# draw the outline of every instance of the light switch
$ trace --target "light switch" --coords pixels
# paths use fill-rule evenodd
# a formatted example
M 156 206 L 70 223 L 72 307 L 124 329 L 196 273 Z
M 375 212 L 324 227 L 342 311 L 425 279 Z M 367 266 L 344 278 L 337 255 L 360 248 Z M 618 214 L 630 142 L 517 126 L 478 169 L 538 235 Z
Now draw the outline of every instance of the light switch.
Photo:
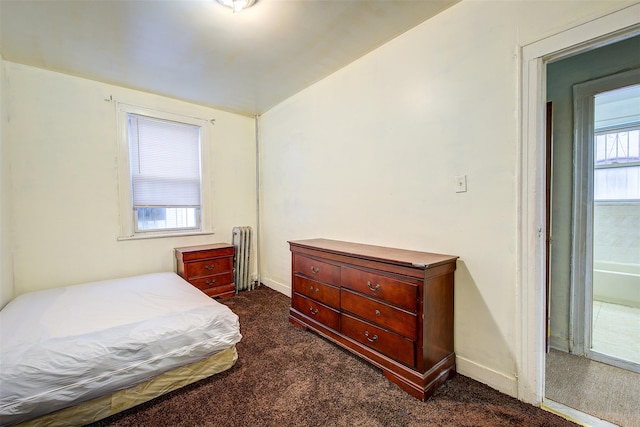
M 466 192 L 467 190 L 467 182 L 466 175 L 462 175 L 458 176 L 455 176 L 455 190 L 457 193 Z

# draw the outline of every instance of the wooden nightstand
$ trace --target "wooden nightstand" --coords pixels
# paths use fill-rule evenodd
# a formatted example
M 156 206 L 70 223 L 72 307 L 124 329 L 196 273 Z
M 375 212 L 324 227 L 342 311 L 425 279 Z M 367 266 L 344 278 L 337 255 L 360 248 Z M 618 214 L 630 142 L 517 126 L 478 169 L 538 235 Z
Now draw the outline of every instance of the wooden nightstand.
M 226 243 L 217 243 L 215 244 L 175 248 L 175 253 L 177 264 L 177 273 L 186 280 L 209 296 L 225 298 L 235 295 L 235 289 L 233 269 L 233 263 L 235 251 L 234 246 Z

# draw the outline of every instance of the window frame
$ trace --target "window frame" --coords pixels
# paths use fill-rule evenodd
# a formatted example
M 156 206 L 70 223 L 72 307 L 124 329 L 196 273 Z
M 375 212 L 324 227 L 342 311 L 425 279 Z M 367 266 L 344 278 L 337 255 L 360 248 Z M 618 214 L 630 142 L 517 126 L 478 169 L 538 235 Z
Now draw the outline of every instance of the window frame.
M 118 152 L 118 175 L 119 197 L 120 228 L 118 240 L 144 239 L 193 235 L 213 234 L 211 212 L 210 145 L 211 123 L 207 120 L 172 112 L 162 111 L 140 106 L 117 102 L 116 109 Z M 182 229 L 144 230 L 137 231 L 135 222 L 136 212 L 133 206 L 131 184 L 130 157 L 128 131 L 128 114 L 144 116 L 156 119 L 196 126 L 200 127 L 201 199 L 199 224 L 198 228 Z
M 597 140 L 597 136 L 607 135 L 616 133 L 640 131 L 640 122 L 632 122 L 619 125 L 609 126 L 593 130 L 593 140 L 594 160 L 593 167 L 595 180 L 595 171 L 603 169 L 616 169 L 637 167 L 640 166 L 640 160 L 624 162 L 617 162 L 598 164 L 596 160 Z M 640 200 L 639 198 L 597 198 L 594 192 L 594 203 L 638 203 Z

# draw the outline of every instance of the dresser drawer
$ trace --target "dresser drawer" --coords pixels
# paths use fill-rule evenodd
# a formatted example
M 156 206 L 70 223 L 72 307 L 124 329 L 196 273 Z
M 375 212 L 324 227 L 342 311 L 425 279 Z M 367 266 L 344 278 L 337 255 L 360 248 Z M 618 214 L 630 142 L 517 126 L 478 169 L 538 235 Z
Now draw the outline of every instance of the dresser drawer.
M 415 366 L 415 343 L 399 335 L 358 319 L 342 312 L 341 317 L 341 333 L 373 349 L 409 366 Z
M 314 281 L 296 274 L 293 278 L 293 289 L 294 291 L 311 298 L 334 308 L 339 308 L 340 304 L 340 288 Z
M 340 267 L 335 265 L 304 256 L 295 254 L 294 257 L 293 266 L 294 272 L 308 277 L 318 281 L 338 286 L 340 283 Z
M 381 302 L 377 300 L 360 295 L 345 289 L 341 289 L 340 306 L 342 310 L 352 313 L 372 323 L 383 327 L 399 334 L 411 340 L 416 340 L 417 328 L 417 323 L 415 314 Z
M 222 273 L 232 272 L 233 257 L 224 257 L 222 258 L 217 258 L 198 261 L 194 261 L 186 263 L 185 267 L 187 271 L 187 280 L 191 281 L 194 278 L 209 276 Z
M 413 284 L 400 281 L 387 276 L 371 273 L 367 271 L 347 267 L 343 267 L 341 271 L 341 282 L 342 286 L 400 307 L 412 312 L 416 312 L 418 295 L 418 286 Z
M 332 329 L 339 330 L 339 323 L 340 319 L 339 312 L 325 305 L 311 299 L 305 297 L 297 293 L 293 293 L 292 300 L 292 307 L 301 313 Z

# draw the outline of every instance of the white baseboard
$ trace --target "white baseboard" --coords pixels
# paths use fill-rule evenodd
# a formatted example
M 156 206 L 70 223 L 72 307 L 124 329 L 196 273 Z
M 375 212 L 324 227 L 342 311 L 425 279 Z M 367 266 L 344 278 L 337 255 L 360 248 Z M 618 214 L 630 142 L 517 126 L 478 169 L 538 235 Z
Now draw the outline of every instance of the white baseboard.
M 287 286 L 268 278 L 262 277 L 259 281 L 266 286 L 279 292 L 289 297 L 291 297 L 291 287 Z
M 562 351 L 567 352 L 569 352 L 569 344 L 568 339 L 559 337 L 557 336 L 551 335 L 549 338 L 549 344 L 551 348 Z
M 460 356 L 456 355 L 456 371 L 462 375 L 466 376 L 485 384 L 501 392 L 513 397 L 517 398 L 518 388 L 517 377 L 504 374 Z

